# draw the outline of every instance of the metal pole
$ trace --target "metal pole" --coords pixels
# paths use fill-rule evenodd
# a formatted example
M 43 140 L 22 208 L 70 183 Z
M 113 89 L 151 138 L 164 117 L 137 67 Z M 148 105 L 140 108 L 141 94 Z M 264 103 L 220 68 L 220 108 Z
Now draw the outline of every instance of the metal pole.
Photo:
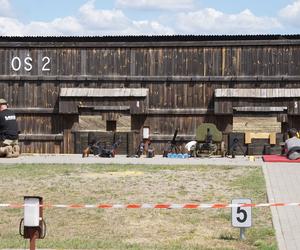
M 36 230 L 32 232 L 30 236 L 30 250 L 35 250 L 36 248 L 35 244 L 36 240 L 37 239 L 39 234 L 37 230 Z
M 244 228 L 240 228 L 240 240 L 245 240 L 246 236 L 245 238 L 245 233 L 246 229 Z

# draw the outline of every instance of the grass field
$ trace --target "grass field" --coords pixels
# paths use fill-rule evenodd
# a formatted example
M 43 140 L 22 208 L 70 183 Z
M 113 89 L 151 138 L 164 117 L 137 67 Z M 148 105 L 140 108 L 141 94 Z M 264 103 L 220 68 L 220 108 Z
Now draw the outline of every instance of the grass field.
M 23 203 L 23 195 L 38 195 L 44 197 L 44 203 L 61 204 L 81 203 L 86 204 L 111 203 L 158 203 L 162 202 L 177 203 L 208 203 L 221 202 L 228 203 L 234 198 L 251 198 L 253 203 L 267 202 L 265 185 L 261 167 L 196 166 L 184 166 L 88 165 L 25 165 L 9 166 L 1 165 L 0 170 L 0 203 Z M 52 208 L 45 210 L 44 215 L 47 224 L 48 234 L 45 239 L 37 242 L 38 248 L 67 249 L 277 249 L 274 230 L 272 226 L 270 208 L 253 208 L 253 227 L 246 231 L 246 241 L 239 241 L 239 230 L 231 227 L 231 209 L 190 209 L 186 210 L 144 209 L 72 209 Z M 0 208 L 0 248 L 21 248 L 28 247 L 28 243 L 18 235 L 18 224 L 23 215 L 23 209 L 12 209 Z

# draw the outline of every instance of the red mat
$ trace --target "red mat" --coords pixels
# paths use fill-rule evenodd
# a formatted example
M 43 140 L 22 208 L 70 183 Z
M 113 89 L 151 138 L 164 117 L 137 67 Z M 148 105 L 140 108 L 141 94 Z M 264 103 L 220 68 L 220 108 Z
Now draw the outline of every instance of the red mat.
M 266 162 L 285 162 L 296 163 L 300 163 L 300 159 L 294 160 L 289 160 L 286 156 L 278 155 L 263 155 L 263 160 Z

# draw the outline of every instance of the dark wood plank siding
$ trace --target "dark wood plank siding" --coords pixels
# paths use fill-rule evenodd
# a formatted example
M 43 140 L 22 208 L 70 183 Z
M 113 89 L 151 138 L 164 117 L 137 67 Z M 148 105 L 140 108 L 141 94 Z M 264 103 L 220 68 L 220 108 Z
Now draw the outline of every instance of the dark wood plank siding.
M 254 42 L 245 40 L 219 41 L 193 43 L 188 46 L 181 42 L 144 44 L 122 43 L 118 46 L 107 43 L 107 47 L 94 43 L 50 43 L 36 42 L 12 43 L 10 48 L 0 44 L 0 56 L 2 61 L 0 65 L 0 97 L 8 100 L 10 107 L 16 108 L 19 126 L 22 134 L 63 134 L 62 140 L 39 141 L 35 139 L 22 141 L 22 151 L 30 153 L 73 153 L 75 141 L 72 130 L 78 121 L 78 106 L 82 100 L 86 106 L 129 106 L 132 118 L 131 123 L 132 130 L 140 132 L 143 126 L 150 126 L 152 136 L 172 135 L 175 128 L 179 128 L 180 134 L 191 136 L 195 134 L 196 127 L 203 122 L 213 122 L 223 132 L 231 132 L 233 107 L 264 106 L 287 106 L 290 113 L 280 115 L 292 125 L 297 126 L 298 118 L 294 115 L 300 115 L 300 98 L 292 98 L 287 101 L 277 99 L 272 101 L 245 99 L 231 101 L 214 99 L 214 89 L 222 88 L 300 88 L 300 42 L 285 40 L 277 43 L 271 40 Z M 62 87 L 69 88 L 149 88 L 149 96 L 141 104 L 139 108 L 135 105 L 136 99 L 125 98 L 111 99 L 76 98 L 60 100 L 59 94 Z M 13 71 L 11 64 L 13 57 L 20 57 L 21 66 L 19 71 Z M 30 71 L 25 70 L 24 59 L 30 55 L 32 67 Z M 44 57 L 50 57 L 49 71 L 41 71 L 45 65 Z M 134 140 L 135 147 L 140 135 L 134 134 L 130 140 Z M 161 148 L 163 142 L 158 142 L 157 147 Z M 32 113 L 21 110 L 28 108 Z
M 283 75 L 298 76 L 299 72 L 300 60 L 299 61 L 300 50 L 299 46 L 276 46 L 268 47 L 254 46 L 230 47 L 222 46 L 224 47 L 186 48 L 179 47 L 177 48 L 118 48 L 114 49 L 98 48 L 82 48 L 78 49 L 74 48 L 48 49 L 0 49 L 0 56 L 4 59 L 0 69 L 0 75 L 18 75 L 69 76 L 75 76 L 86 75 L 97 76 L 101 75 L 140 76 L 279 76 Z M 11 66 L 12 58 L 18 56 L 21 60 L 22 66 L 18 72 L 14 71 Z M 24 59 L 28 56 L 32 57 L 32 70 L 29 72 L 24 69 Z M 46 56 L 52 60 L 49 65 L 50 71 L 42 71 L 43 64 L 42 58 Z
M 78 120 L 77 116 L 73 116 L 69 115 L 61 116 L 57 114 L 17 114 L 17 120 L 19 128 L 21 134 L 25 139 L 20 138 L 21 148 L 23 153 L 72 153 L 74 144 L 73 140 L 73 136 L 70 132 L 73 125 Z M 62 134 L 64 137 L 60 139 L 54 136 L 51 137 L 46 135 L 58 135 Z M 68 142 L 68 145 L 66 145 L 62 142 Z M 39 137 L 32 135 L 42 135 Z

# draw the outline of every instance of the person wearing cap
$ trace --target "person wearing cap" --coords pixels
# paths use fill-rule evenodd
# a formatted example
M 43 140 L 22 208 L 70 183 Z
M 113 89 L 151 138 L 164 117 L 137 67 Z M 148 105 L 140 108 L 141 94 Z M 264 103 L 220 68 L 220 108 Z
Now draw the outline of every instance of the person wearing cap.
M 297 137 L 297 130 L 293 128 L 289 129 L 288 132 L 289 140 L 288 138 L 285 142 L 285 148 L 287 155 L 288 159 L 293 160 L 300 158 L 300 139 L 298 138 Z
M 16 118 L 16 116 L 13 111 L 9 110 L 8 108 L 7 101 L 4 99 L 0 99 L 0 142 L 2 143 L 6 140 L 10 140 L 15 141 L 13 140 L 18 140 L 18 128 Z

